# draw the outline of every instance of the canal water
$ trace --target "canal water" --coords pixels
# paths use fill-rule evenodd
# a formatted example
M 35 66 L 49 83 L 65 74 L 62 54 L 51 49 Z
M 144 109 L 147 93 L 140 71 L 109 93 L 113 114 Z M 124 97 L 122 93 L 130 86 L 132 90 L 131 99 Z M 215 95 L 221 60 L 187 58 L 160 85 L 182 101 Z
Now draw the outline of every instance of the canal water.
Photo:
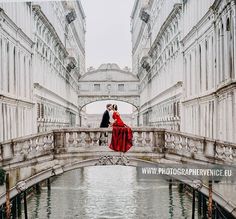
M 147 181 L 141 180 L 137 178 L 136 168 L 132 167 L 116 166 L 99 166 L 95 167 L 89 167 L 68 172 L 56 178 L 51 185 L 51 191 L 47 191 L 47 187 L 42 187 L 41 194 L 32 196 L 28 201 L 28 218 L 33 219 L 73 219 L 77 218 L 86 219 L 173 219 L 191 218 L 191 209 L 192 201 L 190 196 L 179 192 L 177 187 L 175 186 L 170 190 L 167 182 L 163 180 Z M 22 211 L 22 216 L 25 214 Z

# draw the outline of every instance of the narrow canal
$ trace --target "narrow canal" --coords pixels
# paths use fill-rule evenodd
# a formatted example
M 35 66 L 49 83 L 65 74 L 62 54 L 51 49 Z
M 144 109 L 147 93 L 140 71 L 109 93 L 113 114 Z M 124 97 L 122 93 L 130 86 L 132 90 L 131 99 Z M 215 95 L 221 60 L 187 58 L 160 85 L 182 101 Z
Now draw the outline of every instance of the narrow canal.
M 174 186 L 170 190 L 168 184 L 165 180 L 148 181 L 144 181 L 137 178 L 136 168 L 132 167 L 114 166 L 101 166 L 97 167 L 90 167 L 69 172 L 62 175 L 52 182 L 51 187 L 51 191 L 47 191 L 47 187 L 43 187 L 40 194 L 32 196 L 28 202 L 28 214 L 30 219 L 72 219 L 76 218 L 89 219 L 145 219 L 174 219 L 191 218 L 191 209 L 192 201 L 190 196 L 178 191 L 178 187 Z M 24 214 L 22 211 L 22 219 Z M 196 216 L 197 219 L 197 211 Z

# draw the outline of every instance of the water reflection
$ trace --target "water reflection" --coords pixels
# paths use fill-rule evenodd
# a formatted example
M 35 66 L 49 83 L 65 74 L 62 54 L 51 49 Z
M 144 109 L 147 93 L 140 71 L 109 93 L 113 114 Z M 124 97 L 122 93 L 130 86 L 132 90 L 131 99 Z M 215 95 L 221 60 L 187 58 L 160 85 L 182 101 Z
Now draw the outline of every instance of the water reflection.
M 183 193 L 179 193 L 177 186 L 169 187 L 167 182 L 162 180 L 153 181 L 149 182 L 141 181 L 137 179 L 136 169 L 132 167 L 112 166 L 103 166 L 101 167 L 90 167 L 69 172 L 62 175 L 52 182 L 51 186 L 51 190 L 47 190 L 47 187 L 43 188 L 40 194 L 36 195 L 29 200 L 28 204 L 29 218 L 42 219 L 72 219 L 76 218 L 89 219 L 97 218 L 104 219 L 125 219 L 148 218 L 152 219 L 160 218 L 164 219 L 187 218 L 191 218 L 191 198 Z

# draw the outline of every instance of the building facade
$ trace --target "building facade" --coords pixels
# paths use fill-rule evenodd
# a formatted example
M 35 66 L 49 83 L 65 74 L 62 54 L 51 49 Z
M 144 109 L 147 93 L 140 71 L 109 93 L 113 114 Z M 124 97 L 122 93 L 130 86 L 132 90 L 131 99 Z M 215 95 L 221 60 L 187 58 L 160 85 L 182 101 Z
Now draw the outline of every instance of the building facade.
M 235 10 L 236 8 L 234 0 L 208 0 L 192 1 L 190 0 L 183 3 L 183 27 L 184 31 L 183 36 L 184 76 L 184 83 L 185 85 L 183 103 L 183 125 L 182 129 L 187 132 L 229 141 L 236 141 L 236 135 L 235 131 L 236 127 L 236 73 L 235 67 L 236 39 L 236 23 Z
M 236 96 L 235 92 L 236 80 L 235 60 L 236 42 L 236 23 L 235 10 L 236 8 L 234 0 L 184 0 L 180 1 L 174 0 L 137 0 L 134 5 L 131 22 L 133 50 L 133 68 L 141 80 L 140 85 L 140 117 L 144 124 L 154 125 L 160 127 L 179 130 L 204 136 L 230 141 L 236 141 L 235 129 L 236 119 Z
M 34 124 L 34 115 L 33 111 L 34 109 L 32 85 L 33 81 L 32 73 L 33 53 L 33 47 L 34 43 L 32 37 L 32 22 L 31 5 L 26 3 L 0 3 L 0 141 L 18 136 L 29 134 L 36 130 Z
M 0 107 L 1 111 L 0 116 L 0 141 L 15 137 L 42 131 L 46 131 L 56 127 L 73 126 L 79 123 L 78 96 L 78 80 L 85 70 L 85 16 L 81 5 L 79 1 L 63 1 L 53 2 L 10 2 L 0 3 Z
M 136 112 L 136 116 L 139 116 L 141 125 L 149 125 L 171 129 L 180 130 L 180 102 L 182 95 L 183 74 L 182 73 L 182 56 L 180 46 L 182 11 L 182 6 L 179 0 L 174 0 L 169 1 L 161 0 L 157 0 L 141 1 L 137 0 L 133 8 L 131 26 L 133 50 L 133 70 L 138 76 L 140 80 L 140 85 L 139 89 L 140 95 L 140 110 Z

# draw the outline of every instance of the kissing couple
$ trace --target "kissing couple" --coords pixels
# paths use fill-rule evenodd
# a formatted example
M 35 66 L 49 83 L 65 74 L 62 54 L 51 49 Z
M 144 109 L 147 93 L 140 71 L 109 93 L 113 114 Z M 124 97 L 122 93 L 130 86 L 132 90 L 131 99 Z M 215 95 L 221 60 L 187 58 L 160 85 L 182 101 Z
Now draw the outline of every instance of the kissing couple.
M 100 126 L 100 128 L 103 128 L 112 127 L 112 135 L 111 142 L 109 146 L 109 148 L 115 151 L 122 152 L 127 152 L 132 146 L 132 140 L 133 136 L 131 128 L 125 124 L 121 118 L 120 114 L 118 111 L 118 106 L 115 104 L 107 104 L 106 107 L 106 111 L 104 112 Z M 114 119 L 112 120 L 112 122 L 110 118 Z

